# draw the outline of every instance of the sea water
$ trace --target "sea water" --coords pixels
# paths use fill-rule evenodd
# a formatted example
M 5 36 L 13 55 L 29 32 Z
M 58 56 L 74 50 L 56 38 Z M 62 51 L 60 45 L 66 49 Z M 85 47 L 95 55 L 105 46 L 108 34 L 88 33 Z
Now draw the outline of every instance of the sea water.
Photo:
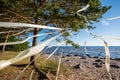
M 80 48 L 75 48 L 71 46 L 60 46 L 56 52 L 55 53 L 55 54 L 59 54 L 58 55 L 62 53 L 64 54 L 62 55 L 72 55 L 76 56 L 74 55 L 80 56 L 78 55 L 83 56 L 88 56 L 89 54 L 89 57 L 92 57 L 105 58 L 105 51 L 104 46 L 89 46 L 83 47 L 85 46 L 80 46 Z M 110 53 L 110 57 L 113 59 L 117 59 L 115 58 L 120 59 L 120 46 L 109 46 Z M 47 48 L 49 49 L 45 48 L 43 52 L 46 53 L 50 54 L 51 53 L 58 47 L 56 45 L 55 47 Z

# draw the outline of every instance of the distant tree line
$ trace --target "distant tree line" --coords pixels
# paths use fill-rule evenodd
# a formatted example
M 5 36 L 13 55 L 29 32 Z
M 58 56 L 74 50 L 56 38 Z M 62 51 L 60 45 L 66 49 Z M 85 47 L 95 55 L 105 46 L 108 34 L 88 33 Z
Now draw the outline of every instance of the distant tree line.
M 29 48 L 29 42 L 25 42 L 25 43 L 14 45 L 7 45 L 5 48 L 5 50 L 14 51 L 21 51 L 26 49 Z M 10 36 L 10 38 L 9 36 L 7 42 L 13 42 L 22 40 L 22 39 L 14 36 Z M 0 34 L 0 43 L 3 43 L 5 40 L 5 38 L 4 34 Z M 2 51 L 3 46 L 0 46 L 0 50 Z

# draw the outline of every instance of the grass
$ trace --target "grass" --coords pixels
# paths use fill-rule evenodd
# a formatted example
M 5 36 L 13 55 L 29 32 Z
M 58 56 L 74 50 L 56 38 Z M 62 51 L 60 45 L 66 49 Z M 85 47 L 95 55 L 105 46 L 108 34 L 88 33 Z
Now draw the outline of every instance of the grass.
M 0 71 L 0 79 L 5 80 L 14 80 L 16 77 L 24 68 L 29 62 L 29 58 L 28 58 L 26 59 L 25 59 L 16 63 L 11 65 L 12 66 L 9 66 L 4 69 Z M 41 55 L 36 59 L 37 67 L 38 69 L 46 75 L 52 80 L 55 80 L 55 76 L 57 71 L 58 63 L 58 62 L 53 60 L 49 60 L 43 63 L 43 62 L 45 58 L 45 57 Z M 5 51 L 4 55 L 0 56 L 0 60 L 6 60 L 12 58 L 18 54 L 20 52 L 9 51 Z M 27 69 L 22 75 L 19 79 L 20 80 L 29 80 L 30 75 L 32 71 L 34 68 L 33 66 L 29 66 Z M 66 65 L 61 64 L 60 72 L 59 75 L 66 75 L 68 78 L 71 73 L 70 69 L 65 66 Z M 41 80 L 40 77 L 39 72 L 37 71 L 35 71 L 32 78 L 34 80 Z
M 2 60 L 5 59 L 3 60 L 9 59 L 17 55 L 19 52 L 11 51 L 6 51 L 2 54 L 3 53 L 0 53 L 1 57 L 0 55 L 0 60 Z

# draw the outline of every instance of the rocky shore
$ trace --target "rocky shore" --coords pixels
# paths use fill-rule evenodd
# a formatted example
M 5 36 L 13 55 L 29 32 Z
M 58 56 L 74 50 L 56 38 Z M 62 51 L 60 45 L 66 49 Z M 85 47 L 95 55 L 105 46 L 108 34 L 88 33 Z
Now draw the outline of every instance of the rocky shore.
M 91 58 L 87 57 L 75 56 L 63 56 L 62 59 L 62 63 L 64 64 L 71 69 L 72 73 L 70 77 L 68 78 L 64 77 L 66 76 L 62 77 L 62 79 L 60 80 L 109 80 L 109 76 L 106 69 L 105 64 L 105 59 Z M 115 60 L 111 60 L 110 63 L 110 69 L 111 67 L 110 71 L 112 78 L 112 80 L 120 80 L 120 60 L 118 59 L 113 59 Z M 55 55 L 50 58 L 54 60 L 59 60 L 59 57 L 61 56 Z M 48 56 L 47 54 L 46 56 Z

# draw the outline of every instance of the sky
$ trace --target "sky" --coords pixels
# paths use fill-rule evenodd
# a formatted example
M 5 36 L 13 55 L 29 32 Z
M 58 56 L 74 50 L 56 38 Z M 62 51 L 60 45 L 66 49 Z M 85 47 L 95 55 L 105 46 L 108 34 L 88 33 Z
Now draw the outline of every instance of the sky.
M 107 6 L 112 6 L 112 8 L 105 13 L 101 19 L 101 21 L 99 22 L 94 24 L 94 26 L 95 26 L 97 27 L 93 30 L 91 30 L 89 31 L 96 35 L 101 36 L 107 36 L 120 37 L 120 19 L 113 20 L 111 21 L 106 19 L 115 17 L 120 16 L 120 9 L 119 11 L 120 5 L 120 0 L 101 0 L 102 4 L 102 5 Z M 71 40 L 74 41 L 74 42 L 79 44 L 80 46 L 84 46 L 85 41 L 86 42 L 86 46 L 103 46 L 104 44 L 102 40 L 100 39 L 94 38 L 84 30 L 81 30 L 81 31 L 78 35 L 71 37 Z M 107 39 L 103 39 L 108 43 L 109 46 L 120 46 L 120 40 Z M 52 45 L 57 44 L 55 41 L 53 41 L 48 45 Z M 37 42 L 40 44 L 40 41 Z
M 105 13 L 101 19 L 101 21 L 97 23 L 93 24 L 97 27 L 93 30 L 91 30 L 89 31 L 96 35 L 101 36 L 107 36 L 120 37 L 120 19 L 113 20 L 111 21 L 106 19 L 115 17 L 120 16 L 120 9 L 119 11 L 120 5 L 120 0 L 101 0 L 101 1 L 104 6 L 108 6 L 110 5 L 113 7 Z M 76 42 L 80 44 L 78 45 L 84 46 L 84 42 L 86 42 L 86 45 L 89 46 L 103 46 L 104 44 L 102 40 L 100 39 L 93 38 L 93 37 L 83 30 L 79 33 L 79 36 L 73 36 L 71 39 Z M 120 46 L 120 40 L 107 39 L 103 39 L 108 43 L 109 46 Z

